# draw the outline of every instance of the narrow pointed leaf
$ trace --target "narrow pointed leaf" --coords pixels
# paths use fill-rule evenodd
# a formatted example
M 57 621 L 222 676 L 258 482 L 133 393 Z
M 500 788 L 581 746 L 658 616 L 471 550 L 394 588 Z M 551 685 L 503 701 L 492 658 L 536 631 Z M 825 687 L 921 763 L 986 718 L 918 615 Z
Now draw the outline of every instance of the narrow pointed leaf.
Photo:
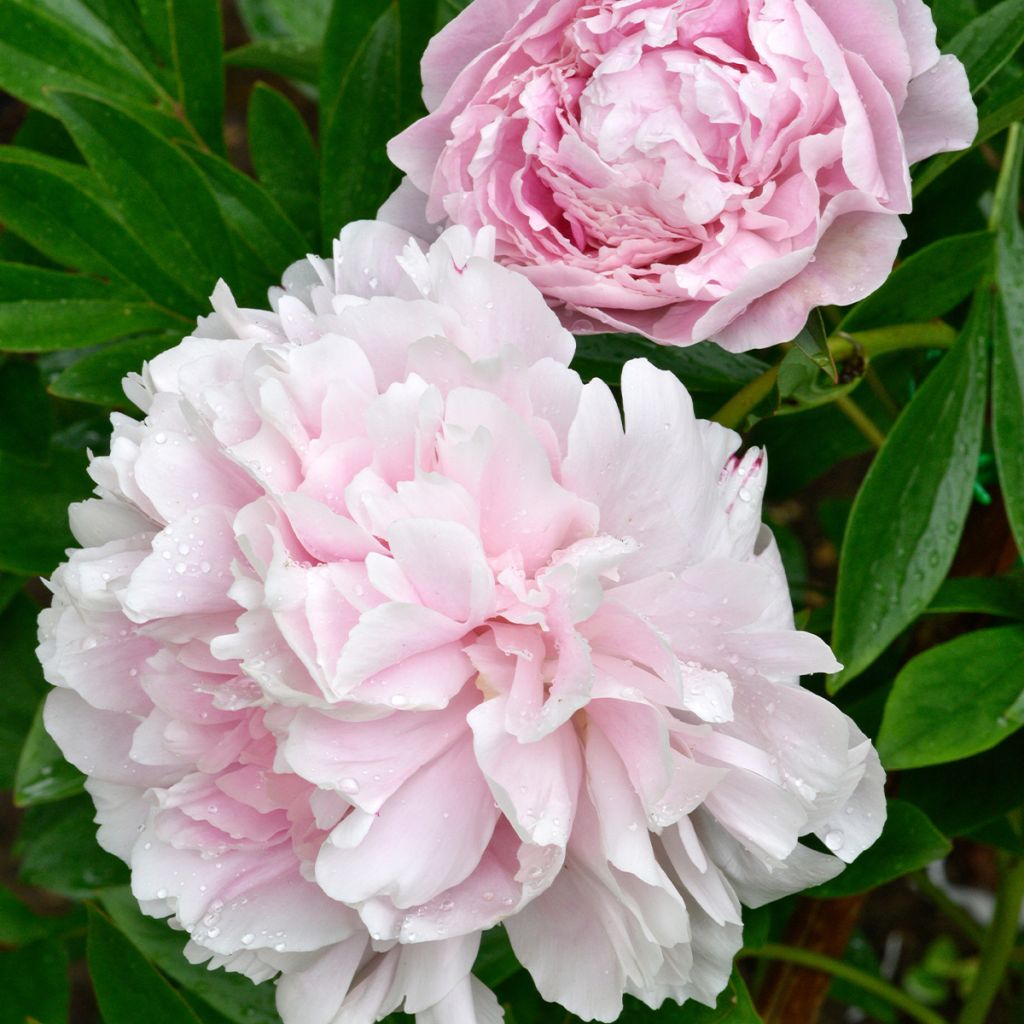
M 81 30 L 66 13 L 60 14 L 35 0 L 1 0 L 0 5 L 0 87 L 32 106 L 50 113 L 56 112 L 51 97 L 55 90 L 82 91 L 135 102 L 141 105 L 157 102 L 158 90 L 126 50 L 127 60 L 119 60 L 116 52 L 105 46 L 93 36 Z
M 1024 0 L 1004 0 L 970 22 L 949 42 L 946 50 L 960 58 L 966 69 L 972 90 L 976 92 L 1011 58 L 1024 41 Z
M 257 83 L 251 95 L 248 114 L 248 142 L 253 165 L 261 183 L 302 232 L 308 246 L 317 247 L 319 178 L 319 156 L 309 130 L 298 111 L 284 95 L 262 83 Z
M 102 913 L 90 907 L 87 953 L 90 974 L 104 1024 L 136 1024 L 144 1020 L 158 1021 L 162 1024 L 201 1024 L 199 1019 L 184 1000 L 152 965 L 115 927 Z
M 1007 202 L 997 250 L 997 282 L 999 289 L 994 337 L 992 388 L 992 433 L 1000 481 L 1008 517 L 1019 552 L 1024 552 L 1024 235 L 1016 202 Z M 1021 146 L 1014 146 L 1014 166 L 1008 180 L 1009 196 L 1019 196 L 1021 169 Z
M 177 317 L 151 304 L 123 301 L 80 299 L 62 299 L 47 301 L 0 302 L 0 351 L 37 352 L 84 347 L 142 331 L 172 327 L 182 322 Z
M 180 342 L 181 333 L 140 335 L 113 342 L 85 356 L 68 367 L 49 385 L 50 393 L 61 398 L 112 408 L 124 408 L 130 405 L 123 391 L 123 380 L 128 373 L 140 371 L 144 362 Z
M 207 293 L 195 279 L 179 284 L 125 225 L 101 189 L 95 176 L 83 167 L 14 147 L 0 147 L 0 222 L 54 262 L 86 273 L 115 280 L 133 290 L 137 289 L 161 305 L 193 314 L 203 307 Z M 80 294 L 69 290 L 68 297 Z
M 846 667 L 830 681 L 833 692 L 864 670 L 926 608 L 950 568 L 971 500 L 981 442 L 986 399 L 988 345 L 991 334 L 994 299 L 988 288 L 980 288 L 960 338 L 905 409 L 875 459 L 854 504 L 842 549 L 832 641 L 837 657 Z M 899 510 L 893 515 L 879 515 L 879 509 Z
M 61 94 L 55 100 L 60 116 L 98 177 L 108 185 L 114 206 L 164 270 L 180 282 L 209 294 L 219 277 L 233 278 L 234 266 L 231 243 L 214 196 L 202 174 L 181 150 L 134 118 L 113 107 L 84 96 Z
M 225 55 L 225 64 L 229 66 L 265 70 L 310 85 L 315 85 L 319 82 L 322 51 L 321 46 L 296 39 L 283 38 L 261 40 L 230 50 Z

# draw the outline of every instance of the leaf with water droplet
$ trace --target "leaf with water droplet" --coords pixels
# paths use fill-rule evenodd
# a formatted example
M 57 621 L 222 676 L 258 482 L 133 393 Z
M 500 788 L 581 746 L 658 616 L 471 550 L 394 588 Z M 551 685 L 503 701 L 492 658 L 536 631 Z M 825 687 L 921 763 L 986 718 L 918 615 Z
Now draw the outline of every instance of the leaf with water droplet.
M 906 801 L 889 800 L 887 818 L 881 837 L 837 877 L 809 891 L 807 895 L 817 898 L 835 898 L 855 895 L 877 887 L 944 856 L 950 851 L 950 844 L 921 810 Z
M 43 725 L 42 716 L 43 705 L 40 704 L 22 748 L 15 777 L 14 792 L 14 801 L 17 806 L 22 807 L 61 800 L 81 792 L 84 779 L 81 773 L 67 762 Z
M 990 331 L 994 307 L 992 291 L 980 287 L 961 336 L 904 410 L 875 459 L 855 501 L 842 548 L 832 641 L 837 657 L 846 667 L 829 682 L 833 693 L 862 672 L 924 611 L 948 572 L 973 495 L 987 395 L 983 377 L 989 356 L 985 337 Z

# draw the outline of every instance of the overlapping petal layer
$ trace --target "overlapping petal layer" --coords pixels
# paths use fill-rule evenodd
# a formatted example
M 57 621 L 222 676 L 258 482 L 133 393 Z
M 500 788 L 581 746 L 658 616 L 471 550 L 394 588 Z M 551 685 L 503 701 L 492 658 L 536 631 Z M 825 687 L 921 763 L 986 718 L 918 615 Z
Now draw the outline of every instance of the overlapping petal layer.
M 884 814 L 879 762 L 869 743 L 837 708 L 799 686 L 799 675 L 838 668 L 822 641 L 795 630 L 782 565 L 759 513 L 766 461 L 756 449 L 739 458 L 735 433 L 697 419 L 682 384 L 641 360 L 624 368 L 621 413 L 611 390 L 568 369 L 574 341 L 529 282 L 491 260 L 493 236 L 452 228 L 425 252 L 398 228 L 361 222 L 345 229 L 330 262 L 313 258 L 289 270 L 269 312 L 239 309 L 223 286 L 198 330 L 127 384 L 145 419 L 116 415 L 110 453 L 91 462 L 98 495 L 71 511 L 80 549 L 53 576 L 54 606 L 42 614 L 40 656 L 52 684 L 45 723 L 69 758 L 88 775 L 104 846 L 131 864 L 133 889 L 144 910 L 188 930 L 188 956 L 262 980 L 279 974 L 278 1001 L 286 1024 L 353 1024 L 405 1007 L 425 1024 L 484 1024 L 501 1018 L 496 999 L 469 974 L 483 931 L 501 923 L 543 995 L 585 1018 L 613 1021 L 627 991 L 656 1006 L 664 999 L 715 1001 L 740 943 L 741 910 L 829 878 L 878 836 Z M 834 854 L 815 852 L 799 840 L 814 833 Z
M 476 0 L 432 41 L 423 62 L 424 95 L 431 113 L 392 141 L 388 152 L 409 177 L 381 214 L 429 238 L 436 223 L 495 228 L 498 258 L 538 284 L 576 332 L 611 328 L 641 332 L 658 341 L 683 345 L 711 338 L 733 351 L 764 347 L 794 338 L 814 305 L 853 303 L 880 286 L 891 268 L 904 232 L 897 215 L 910 212 L 909 164 L 936 152 L 969 146 L 978 125 L 965 73 L 957 58 L 939 55 L 930 12 L 922 0 Z

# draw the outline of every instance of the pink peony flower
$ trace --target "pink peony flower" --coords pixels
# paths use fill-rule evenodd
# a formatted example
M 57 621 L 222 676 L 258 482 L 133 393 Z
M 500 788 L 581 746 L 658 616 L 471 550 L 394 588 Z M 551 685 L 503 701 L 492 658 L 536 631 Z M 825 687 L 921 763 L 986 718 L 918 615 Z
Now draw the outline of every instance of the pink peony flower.
M 884 282 L 905 232 L 897 216 L 911 210 L 908 165 L 934 153 L 969 146 L 978 122 L 964 70 L 955 57 L 939 55 L 931 13 L 921 0 L 476 0 L 430 44 L 423 62 L 424 95 L 430 114 L 393 140 L 388 153 L 408 177 L 380 215 L 428 238 L 437 223 L 495 228 L 498 259 L 522 272 L 558 306 L 574 331 L 621 329 L 679 346 L 710 339 L 735 352 L 793 339 L 815 305 L 852 303 Z
M 884 815 L 881 766 L 869 742 L 837 708 L 798 685 L 799 674 L 839 668 L 823 641 L 795 630 L 782 565 L 759 513 L 766 461 L 755 449 L 738 458 L 735 433 L 695 418 L 684 386 L 642 360 L 627 364 L 622 381 L 625 427 L 611 390 L 568 369 L 574 342 L 528 280 L 492 262 L 492 238 L 453 227 L 425 253 L 396 227 L 364 222 L 345 228 L 331 263 L 313 257 L 289 270 L 269 312 L 239 309 L 222 284 L 200 329 L 126 384 L 145 419 L 115 414 L 111 454 L 91 461 L 98 496 L 71 509 L 78 549 L 53 576 L 54 607 L 42 613 L 40 658 L 53 685 L 44 721 L 68 758 L 88 775 L 103 846 L 128 862 L 141 908 L 189 932 L 188 957 L 262 980 L 280 974 L 277 1003 L 286 1024 L 369 1023 L 402 1005 L 424 1024 L 489 1024 L 502 1016 L 494 996 L 469 976 L 483 930 L 502 924 L 543 995 L 585 1018 L 613 1021 L 627 991 L 656 1007 L 663 999 L 715 1001 L 740 944 L 741 910 L 830 878 L 878 836 Z M 835 856 L 798 842 L 813 832 Z

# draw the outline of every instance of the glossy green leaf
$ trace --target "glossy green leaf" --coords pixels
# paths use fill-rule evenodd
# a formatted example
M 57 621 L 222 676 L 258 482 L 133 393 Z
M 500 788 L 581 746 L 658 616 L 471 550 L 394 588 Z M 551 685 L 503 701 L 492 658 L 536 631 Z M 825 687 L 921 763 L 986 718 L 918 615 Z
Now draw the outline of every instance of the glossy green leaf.
M 82 30 L 81 17 L 95 19 L 86 8 L 74 3 L 66 4 L 59 11 L 38 0 L 0 0 L 0 87 L 35 107 L 53 114 L 52 93 L 56 90 L 89 92 L 144 104 L 156 102 L 159 91 L 127 49 L 114 50 L 93 34 Z M 77 7 L 78 23 L 71 16 Z
M 26 808 L 13 851 L 20 857 L 19 876 L 24 883 L 46 889 L 72 899 L 87 898 L 108 887 L 126 885 L 128 878 L 128 869 L 122 862 L 103 850 L 96 842 L 97 827 L 93 820 L 96 811 L 90 798 L 83 794 L 59 802 Z
M 37 352 L 86 347 L 126 335 L 184 324 L 178 317 L 150 303 L 85 299 L 61 299 L 46 301 L 31 300 L 0 303 L 0 350 L 11 352 Z
M 959 577 L 948 579 L 942 584 L 926 610 L 930 614 L 974 613 L 1006 618 L 1024 618 L 1024 573 L 1014 573 L 995 577 Z
M 0 262 L 0 302 L 16 300 L 101 299 L 108 300 L 131 296 L 112 285 L 95 277 L 10 262 Z
M 186 120 L 200 137 L 214 152 L 223 153 L 224 92 L 223 47 L 220 6 L 219 0 L 143 0 L 140 5 L 148 32 L 167 63 L 172 75 L 172 90 Z
M 283 270 L 307 252 L 307 244 L 301 233 L 264 188 L 220 158 L 193 150 L 191 155 L 204 174 L 220 208 L 224 221 L 230 229 L 239 267 L 253 267 L 248 276 L 241 273 L 230 282 L 243 304 L 265 304 L 267 287 L 279 283 Z M 257 275 L 257 280 L 250 280 L 253 274 Z
M 47 575 L 63 558 L 65 548 L 73 543 L 67 523 L 67 511 L 69 503 L 86 498 L 93 485 L 86 475 L 84 453 L 54 450 L 44 465 L 0 452 L 0 492 L 5 498 L 0 504 L 0 570 L 26 575 Z
M 728 353 L 712 342 L 704 342 L 684 348 L 658 345 L 638 336 L 622 334 L 599 334 L 579 336 L 572 366 L 586 379 L 599 378 L 616 387 L 620 384 L 622 365 L 630 359 L 644 358 L 661 369 L 668 370 L 680 378 L 690 391 L 725 393 L 738 390 L 765 371 L 766 364 L 750 355 Z
M 228 51 L 225 55 L 225 64 L 232 67 L 249 68 L 267 71 L 311 85 L 319 83 L 322 54 L 321 46 L 295 39 L 283 38 L 257 41 Z
M 284 95 L 262 83 L 257 83 L 251 94 L 248 113 L 248 142 L 253 165 L 260 182 L 299 228 L 309 246 L 316 248 L 318 232 L 319 156 L 309 130 L 299 112 Z
M 325 36 L 320 81 L 321 111 L 321 222 L 323 243 L 328 246 L 344 224 L 362 218 L 371 218 L 398 182 L 399 175 L 386 156 L 386 143 L 416 113 L 420 85 L 419 59 L 434 27 L 434 5 L 426 0 L 369 0 L 356 4 L 343 0 L 335 0 Z M 361 111 L 373 109 L 374 117 L 362 116 Z
M 49 390 L 55 396 L 81 402 L 108 407 L 124 407 L 129 404 L 123 389 L 123 380 L 128 373 L 140 371 L 145 362 L 180 341 L 181 333 L 145 335 L 114 342 L 87 355 L 72 364 L 50 383 Z
M 1019 551 L 1024 551 L 1024 230 L 1021 225 L 1017 202 L 1005 202 L 1004 222 L 1000 227 L 996 259 L 999 296 L 995 326 L 992 381 L 992 436 L 1006 510 Z M 1018 145 L 1008 157 L 1015 162 L 1005 182 L 1010 197 L 1020 196 L 1022 148 Z
M 103 908 L 123 935 L 150 961 L 182 988 L 237 1024 L 280 1024 L 275 1010 L 273 988 L 267 985 L 255 986 L 244 977 L 223 971 L 209 971 L 205 965 L 193 965 L 186 960 L 182 951 L 188 937 L 171 929 L 165 921 L 143 916 L 129 888 L 108 889 L 100 897 Z
M 993 304 L 991 292 L 980 288 L 961 336 L 904 410 L 875 459 L 854 503 L 841 554 L 832 644 L 845 669 L 830 681 L 833 692 L 860 673 L 926 608 L 950 568 L 972 497 L 986 403 L 988 346 Z M 879 513 L 899 509 L 899 514 Z
M 860 375 L 852 373 L 845 376 L 842 383 L 838 383 L 822 367 L 820 350 L 813 348 L 814 356 L 807 353 L 812 344 L 808 340 L 807 347 L 795 344 L 782 359 L 776 380 L 776 392 L 773 398 L 777 407 L 771 410 L 774 414 L 791 414 L 822 406 L 848 394 L 860 383 Z
M 926 321 L 942 316 L 968 297 L 977 285 L 989 264 L 995 239 L 988 231 L 966 235 L 950 236 L 919 250 L 898 266 L 879 289 L 851 309 L 844 318 L 840 329 L 846 332 L 855 332 L 892 325 Z
M 146 32 L 140 13 L 137 0 L 82 0 L 83 4 L 93 12 L 105 31 L 120 41 L 147 71 L 169 88 L 170 82 L 164 70 L 157 66 L 158 54 Z M 66 4 L 67 0 L 52 0 L 52 2 Z
M 120 282 L 120 288 L 139 290 L 161 305 L 174 310 L 195 313 L 205 301 L 205 294 L 196 281 L 181 285 L 157 263 L 137 237 L 123 224 L 96 178 L 84 167 L 14 147 L 0 147 L 0 222 L 59 265 Z M 68 292 L 69 297 L 78 297 L 78 292 Z
M 46 690 L 40 667 L 35 655 L 37 607 L 22 593 L 12 599 L 0 618 L 0 649 L 4 654 L 2 685 L 0 689 L 0 789 L 12 788 L 22 742 L 31 725 L 35 712 Z
M 53 410 L 47 398 L 38 368 L 33 362 L 18 358 L 8 358 L 0 362 L 0 407 L 4 414 L 0 417 L 0 451 L 39 462 L 47 459 L 53 425 Z
M 1024 0 L 1004 0 L 966 25 L 949 43 L 945 50 L 958 56 L 964 65 L 973 91 L 977 92 L 1014 54 L 1024 41 Z
M 1020 765 L 1024 763 L 1024 732 L 1017 732 L 994 748 L 977 755 L 948 764 L 907 771 L 901 773 L 900 796 L 919 806 L 945 835 L 963 835 L 1023 805 L 1024 799 L 1020 783 Z
M 43 704 L 41 703 L 22 746 L 14 781 L 14 801 L 17 806 L 23 807 L 52 802 L 76 795 L 82 791 L 84 779 L 83 775 L 66 761 L 43 724 Z
M 817 898 L 836 898 L 850 896 L 869 891 L 912 871 L 919 869 L 949 853 L 952 845 L 935 827 L 924 813 L 915 806 L 902 800 L 888 800 L 886 821 L 880 838 L 835 878 L 808 891 L 806 895 Z
M 0 1024 L 24 1024 L 31 1020 L 38 1024 L 65 1024 L 68 1018 L 70 1000 L 69 963 L 66 945 L 56 940 L 43 940 L 13 951 L 0 951 Z
M 97 1000 L 105 1024 L 135 1024 L 147 1020 L 168 1024 L 201 1024 L 200 1020 L 182 998 L 160 974 L 116 928 L 109 920 L 97 910 L 90 908 L 87 953 L 89 970 Z
M 966 758 L 995 746 L 1024 724 L 1024 627 L 1015 625 L 973 632 L 923 652 L 906 665 L 896 679 L 886 707 L 877 745 L 884 764 L 890 769 L 922 767 Z
M 206 297 L 221 276 L 230 281 L 234 275 L 234 261 L 231 243 L 214 195 L 202 174 L 181 150 L 136 119 L 107 104 L 85 97 L 64 93 L 54 98 L 58 113 L 98 177 L 109 187 L 112 203 L 166 273 L 186 287 Z

